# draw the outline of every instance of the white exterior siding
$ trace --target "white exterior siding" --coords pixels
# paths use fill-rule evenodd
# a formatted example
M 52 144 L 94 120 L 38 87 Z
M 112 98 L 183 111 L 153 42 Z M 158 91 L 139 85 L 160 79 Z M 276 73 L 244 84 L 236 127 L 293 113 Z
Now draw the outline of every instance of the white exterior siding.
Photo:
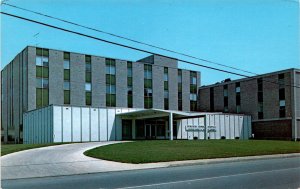
M 23 117 L 24 121 L 24 143 L 28 144 L 35 143 L 69 142 L 109 141 L 122 140 L 122 118 L 117 114 L 140 110 L 133 108 L 94 108 L 66 106 L 60 106 L 52 105 L 47 107 L 25 113 Z M 227 139 L 248 139 L 251 135 L 251 116 L 214 113 L 202 113 L 200 114 L 193 114 L 196 116 L 174 120 L 177 122 L 177 135 L 173 138 L 180 139 L 220 139 L 223 137 Z M 169 130 L 168 125 L 166 120 L 166 131 Z

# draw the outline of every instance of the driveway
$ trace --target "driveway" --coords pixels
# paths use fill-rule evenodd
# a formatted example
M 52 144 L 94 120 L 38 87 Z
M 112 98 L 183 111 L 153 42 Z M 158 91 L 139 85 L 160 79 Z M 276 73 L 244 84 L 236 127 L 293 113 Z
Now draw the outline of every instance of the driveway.
M 150 164 L 144 165 L 135 165 L 102 160 L 97 159 L 85 156 L 83 152 L 89 149 L 110 144 L 118 143 L 120 142 L 91 142 L 89 143 L 78 143 L 61 145 L 55 146 L 45 147 L 34 149 L 18 152 L 1 157 L 1 173 L 2 180 L 9 179 L 27 178 L 51 176 L 71 175 L 78 174 L 113 171 L 129 170 L 136 169 L 151 168 L 154 166 Z M 162 164 L 154 167 L 162 167 L 167 166 Z
M 300 154 L 285 154 L 277 155 L 255 156 L 245 157 L 223 158 L 214 159 L 194 160 L 183 161 L 163 162 L 157 163 L 135 164 L 121 163 L 97 159 L 85 156 L 83 153 L 87 150 L 100 146 L 118 143 L 122 141 L 113 141 L 109 142 L 100 142 L 78 143 L 53 146 L 33 149 L 9 154 L 1 157 L 1 180 L 12 179 L 29 178 L 53 176 L 74 175 L 79 174 L 96 173 L 116 171 L 133 170 L 141 169 L 158 168 L 174 166 L 216 163 L 226 162 L 241 161 L 259 159 L 281 158 L 292 157 L 299 157 Z

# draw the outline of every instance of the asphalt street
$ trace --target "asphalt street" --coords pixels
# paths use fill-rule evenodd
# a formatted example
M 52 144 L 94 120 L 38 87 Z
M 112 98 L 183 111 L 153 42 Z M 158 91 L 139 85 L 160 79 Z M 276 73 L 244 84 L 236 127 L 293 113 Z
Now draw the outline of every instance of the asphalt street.
M 123 171 L 102 173 L 85 174 L 69 176 L 65 176 L 23 179 L 3 180 L 1 185 L 4 189 L 8 188 L 37 189 L 64 189 L 69 188 L 73 189 L 106 188 L 190 188 L 270 188 L 300 188 L 300 157 L 292 157 L 290 158 L 280 158 L 265 160 L 254 160 L 235 162 L 200 165 L 186 166 L 140 170 Z

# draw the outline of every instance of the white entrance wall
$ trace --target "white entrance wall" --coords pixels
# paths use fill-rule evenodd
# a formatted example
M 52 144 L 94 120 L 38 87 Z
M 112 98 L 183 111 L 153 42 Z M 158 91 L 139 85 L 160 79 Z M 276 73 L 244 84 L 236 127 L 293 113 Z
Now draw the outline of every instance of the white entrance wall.
M 242 115 L 224 114 L 208 114 L 203 117 L 199 117 L 184 119 L 177 120 L 177 139 L 187 139 L 191 140 L 195 138 L 200 139 L 219 139 L 223 138 L 230 139 L 249 139 L 252 133 L 251 128 L 251 116 Z
M 24 129 L 24 144 L 61 142 L 78 142 L 101 141 L 113 141 L 122 140 L 122 122 L 121 117 L 117 114 L 136 111 L 142 109 L 128 108 L 102 108 L 63 106 L 50 105 L 50 106 L 28 112 L 23 115 Z M 221 139 L 222 137 L 228 139 L 248 139 L 251 135 L 251 117 L 246 115 L 211 113 L 204 113 L 198 114 L 196 113 L 192 115 L 200 115 L 196 117 L 182 118 L 173 120 L 177 122 L 177 135 L 173 138 L 180 139 Z M 166 133 L 173 133 L 169 131 L 169 125 L 166 121 Z M 134 139 L 135 133 L 135 127 L 132 130 Z

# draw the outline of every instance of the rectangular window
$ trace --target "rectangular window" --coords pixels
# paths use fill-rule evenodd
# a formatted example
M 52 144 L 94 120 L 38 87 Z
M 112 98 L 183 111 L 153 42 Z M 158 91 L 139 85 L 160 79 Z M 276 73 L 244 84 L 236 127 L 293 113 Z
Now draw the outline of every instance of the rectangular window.
M 91 83 L 85 83 L 85 90 L 87 91 L 91 91 Z
M 64 104 L 70 104 L 70 90 L 64 90 Z
M 64 81 L 64 85 L 63 89 L 66 90 L 70 90 L 70 81 L 66 80 L 68 81 Z
M 90 106 L 91 104 L 92 93 L 87 91 L 86 92 L 86 105 Z
M 190 74 L 190 110 L 192 111 L 196 111 L 197 109 L 197 96 L 196 98 L 197 94 L 197 73 L 193 71 L 191 71 Z
M 210 111 L 214 111 L 214 88 L 212 88 L 214 87 L 210 88 Z
M 153 104 L 152 99 L 152 65 L 150 65 L 144 64 L 144 108 L 152 108 Z
M 241 112 L 241 107 L 242 106 L 238 105 L 236 107 L 236 112 L 239 113 Z
M 178 110 L 182 111 L 182 70 L 180 69 L 178 69 Z
M 49 95 L 48 88 L 37 88 L 36 91 L 36 107 L 39 108 L 49 105 Z
M 285 98 L 285 90 L 286 89 L 282 88 L 280 89 L 279 90 L 279 100 L 284 100 Z
M 127 91 L 128 89 L 127 96 L 127 104 L 128 102 L 127 106 L 130 108 L 134 107 L 133 106 L 133 99 L 132 88 L 133 90 L 132 85 L 132 62 L 127 62 Z
M 106 62 L 106 74 L 115 75 L 116 73 L 115 60 L 113 59 L 108 59 L 107 57 Z

